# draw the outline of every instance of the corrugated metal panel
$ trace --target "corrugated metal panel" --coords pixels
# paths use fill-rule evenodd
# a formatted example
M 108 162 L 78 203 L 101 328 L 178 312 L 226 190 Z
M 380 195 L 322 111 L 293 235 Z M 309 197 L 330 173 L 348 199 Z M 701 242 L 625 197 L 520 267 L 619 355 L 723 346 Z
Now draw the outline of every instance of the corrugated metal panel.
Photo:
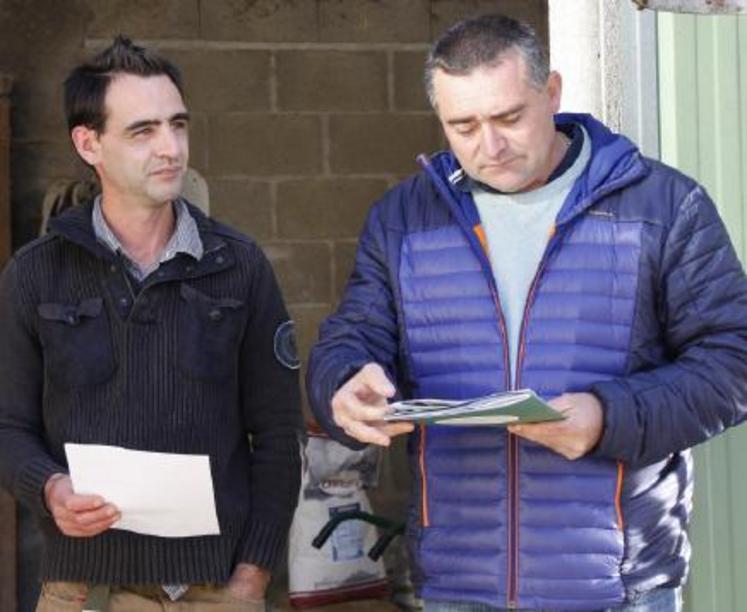
M 661 149 L 662 160 L 681 169 L 703 183 L 717 204 L 743 263 L 747 260 L 747 91 L 747 18 L 658 14 Z M 686 609 L 692 611 L 742 612 L 747 604 L 747 520 L 747 480 L 743 477 L 747 462 L 747 429 L 743 426 L 696 450 L 696 480 L 694 520 L 691 532 L 694 550 L 691 578 L 686 594 Z

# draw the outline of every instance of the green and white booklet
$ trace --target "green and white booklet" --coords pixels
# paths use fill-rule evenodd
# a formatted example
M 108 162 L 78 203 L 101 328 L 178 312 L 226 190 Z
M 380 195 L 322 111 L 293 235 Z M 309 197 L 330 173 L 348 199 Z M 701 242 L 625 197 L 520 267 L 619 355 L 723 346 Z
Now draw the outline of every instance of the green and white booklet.
M 566 418 L 562 413 L 554 409 L 530 389 L 522 389 L 496 393 L 469 400 L 418 399 L 395 402 L 389 405 L 391 411 L 383 419 L 387 421 L 407 421 L 433 423 L 448 425 L 499 425 L 523 422 L 527 423 L 560 420 Z

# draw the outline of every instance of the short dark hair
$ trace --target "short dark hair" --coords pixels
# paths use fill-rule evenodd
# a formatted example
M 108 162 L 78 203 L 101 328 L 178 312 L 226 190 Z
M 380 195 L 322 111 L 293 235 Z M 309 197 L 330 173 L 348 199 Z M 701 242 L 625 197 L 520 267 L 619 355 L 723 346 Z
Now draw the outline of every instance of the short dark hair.
M 110 83 L 117 74 L 128 74 L 145 77 L 163 75 L 169 78 L 183 97 L 183 92 L 181 76 L 177 67 L 167 60 L 143 47 L 137 46 L 129 39 L 120 35 L 115 38 L 112 44 L 89 62 L 79 65 L 70 72 L 64 83 L 64 106 L 69 131 L 80 124 L 100 132 L 104 131 L 106 121 L 105 98 Z
M 530 83 L 537 87 L 544 85 L 550 73 L 548 55 L 544 46 L 531 26 L 506 16 L 494 14 L 470 18 L 455 24 L 436 40 L 426 60 L 425 69 L 425 90 L 431 104 L 435 109 L 435 100 L 433 83 L 434 73 L 437 68 L 449 74 L 465 75 L 481 66 L 490 66 L 498 64 L 505 53 L 514 50 L 519 51 L 524 58 L 528 69 Z

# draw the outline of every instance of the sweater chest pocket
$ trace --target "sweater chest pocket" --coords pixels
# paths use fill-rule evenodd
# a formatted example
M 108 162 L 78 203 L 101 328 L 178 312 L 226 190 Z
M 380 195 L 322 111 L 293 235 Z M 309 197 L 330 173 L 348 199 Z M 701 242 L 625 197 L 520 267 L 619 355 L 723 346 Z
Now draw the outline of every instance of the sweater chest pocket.
M 180 368 L 188 375 L 199 379 L 212 380 L 220 380 L 229 378 L 238 372 L 238 358 L 243 320 L 243 301 L 231 298 L 213 298 L 183 283 L 180 290 L 182 301 L 179 311 L 179 342 L 178 357 Z
M 100 384 L 111 378 L 115 369 L 112 340 L 108 319 L 101 297 L 83 299 L 78 303 L 43 303 L 38 305 L 37 310 L 40 320 L 40 334 L 46 373 L 52 383 L 65 387 L 79 387 Z

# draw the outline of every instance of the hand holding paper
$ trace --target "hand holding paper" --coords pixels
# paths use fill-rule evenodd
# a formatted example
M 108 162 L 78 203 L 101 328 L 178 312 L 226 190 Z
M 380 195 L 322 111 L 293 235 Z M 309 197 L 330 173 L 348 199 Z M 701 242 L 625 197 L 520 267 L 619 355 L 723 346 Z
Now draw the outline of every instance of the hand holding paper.
M 78 494 L 93 494 L 102 497 L 119 509 L 122 518 L 111 527 L 145 534 L 166 537 L 184 537 L 220 534 L 208 456 L 136 451 L 113 446 L 76 444 L 68 443 L 65 448 L 74 490 Z
M 59 473 L 49 478 L 44 487 L 44 497 L 47 508 L 52 515 L 58 528 L 64 534 L 70 537 L 92 537 L 110 528 L 120 517 L 118 509 L 97 495 L 76 495 L 73 491 L 72 482 L 68 475 Z
M 604 419 L 602 406 L 596 396 L 590 393 L 567 393 L 551 400 L 550 405 L 562 414 L 565 420 L 559 422 L 512 425 L 508 427 L 510 432 L 547 447 L 568 459 L 573 460 L 584 456 L 596 446 L 603 433 Z
M 367 364 L 337 390 L 332 399 L 331 406 L 335 424 L 348 435 L 362 442 L 388 446 L 392 437 L 412 431 L 413 425 L 406 422 L 387 422 L 384 418 L 388 410 L 387 399 L 395 395 L 395 388 L 388 379 L 382 367 L 375 363 Z

